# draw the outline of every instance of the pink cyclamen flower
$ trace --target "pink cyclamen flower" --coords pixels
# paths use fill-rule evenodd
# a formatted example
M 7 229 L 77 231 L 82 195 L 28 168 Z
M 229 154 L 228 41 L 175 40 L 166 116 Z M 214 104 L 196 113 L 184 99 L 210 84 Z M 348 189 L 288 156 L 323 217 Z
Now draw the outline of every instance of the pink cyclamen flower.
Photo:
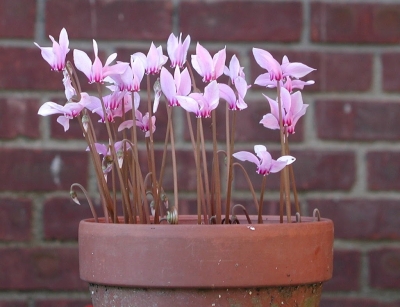
M 146 72 L 146 74 L 158 74 L 160 71 L 162 66 L 167 62 L 168 58 L 167 56 L 163 55 L 162 49 L 162 45 L 156 48 L 153 42 L 152 42 L 149 50 L 147 56 L 140 52 L 135 53 L 131 56 L 131 60 L 141 59 L 139 60 L 141 60 Z
M 53 47 L 41 47 L 35 42 L 34 44 L 41 49 L 41 54 L 44 59 L 51 65 L 52 70 L 59 71 L 63 70 L 65 67 L 65 62 L 66 56 L 70 49 L 68 48 L 69 42 L 67 31 L 63 28 L 60 33 L 59 39 L 59 43 L 54 40 L 53 36 L 49 35 L 49 37 L 53 43 Z
M 97 98 L 88 95 L 87 93 L 81 92 L 81 100 L 78 102 L 68 102 L 63 106 L 58 104 L 54 102 L 47 102 L 42 105 L 38 110 L 38 114 L 44 116 L 56 114 L 63 114 L 57 118 L 57 122 L 61 124 L 64 128 L 64 131 L 67 131 L 69 128 L 69 120 L 74 118 L 78 116 L 83 109 L 84 108 L 91 103 L 92 99 Z
M 162 91 L 167 99 L 169 106 L 178 106 L 179 104 L 176 96 L 180 95 L 181 96 L 186 96 L 190 93 L 191 89 L 191 78 L 186 67 L 181 73 L 177 65 L 174 72 L 174 77 L 166 68 L 162 68 L 160 75 L 160 82 Z
M 241 151 L 233 154 L 233 156 L 239 160 L 244 161 L 249 161 L 257 165 L 257 173 L 265 176 L 271 173 L 276 173 L 282 170 L 285 166 L 290 164 L 294 162 L 295 158 L 293 156 L 285 155 L 287 156 L 282 156 L 276 160 L 272 159 L 272 158 L 266 147 L 262 145 L 255 145 L 254 148 L 256 155 L 250 152 L 245 151 Z
M 282 116 L 283 126 L 286 127 L 288 134 L 295 134 L 295 126 L 300 117 L 304 115 L 308 106 L 309 105 L 303 103 L 301 92 L 297 92 L 290 94 L 288 90 L 284 88 L 281 88 L 281 102 Z M 267 99 L 270 105 L 271 113 L 265 114 L 260 122 L 267 128 L 272 129 L 280 129 L 279 120 L 279 115 L 278 100 L 273 100 L 268 97 L 264 95 Z
M 243 67 L 241 67 L 239 61 L 236 56 L 237 55 L 233 55 L 230 62 L 229 67 L 225 66 L 224 70 L 224 74 L 228 76 L 233 84 L 235 83 L 235 79 L 238 77 L 246 78 L 245 77 L 245 73 L 244 75 Z
M 149 112 L 147 112 L 143 117 L 143 115 L 139 110 L 135 109 L 135 114 L 136 120 L 135 125 L 140 128 L 144 133 L 145 131 L 145 137 L 149 137 L 150 135 L 150 127 L 149 116 Z M 132 120 L 126 120 L 120 124 L 118 128 L 118 132 L 119 132 L 125 129 L 129 129 L 134 126 L 134 121 Z M 156 118 L 153 114 L 152 119 L 152 132 L 154 133 L 156 128 L 155 124 L 156 122 Z
M 120 75 L 113 75 L 109 78 L 106 78 L 105 81 L 109 81 L 115 84 L 116 88 L 114 90 L 118 89 L 120 91 L 125 91 L 136 92 L 140 90 L 140 84 L 144 76 L 145 70 L 143 63 L 138 57 L 134 60 L 131 58 L 130 68 L 129 65 L 125 72 Z
M 220 83 L 222 84 L 218 84 L 220 98 L 222 98 L 226 100 L 228 104 L 228 108 L 231 110 L 242 110 L 248 107 L 244 100 L 244 96 L 245 96 L 249 87 L 246 82 L 244 78 L 240 77 L 236 77 L 234 85 L 236 89 L 237 95 L 235 93 L 231 87 L 226 84 Z
M 260 66 L 268 71 L 268 76 L 270 80 L 280 81 L 282 79 L 283 75 L 282 69 L 280 65 L 273 57 L 269 52 L 258 48 L 254 48 L 252 49 L 254 57 L 256 61 Z
M 293 79 L 290 77 L 286 77 L 283 86 L 291 93 L 292 93 L 294 89 L 298 89 L 302 90 L 303 89 L 305 85 L 311 85 L 315 83 L 313 80 L 304 81 L 296 79 L 291 80 Z
M 180 33 L 179 38 L 177 37 L 172 33 L 171 33 L 168 39 L 167 44 L 167 52 L 171 62 L 171 67 L 175 67 L 178 66 L 182 68 L 184 65 L 186 61 L 187 54 L 190 43 L 190 37 L 188 34 L 182 44 L 182 33 Z
M 74 61 L 76 68 L 84 73 L 87 77 L 90 83 L 98 82 L 103 83 L 104 79 L 109 76 L 123 74 L 130 64 L 121 62 L 114 65 L 110 65 L 112 61 L 114 61 L 117 56 L 116 52 L 112 54 L 108 57 L 104 66 L 98 56 L 98 49 L 97 42 L 93 39 L 93 46 L 95 58 L 92 64 L 88 55 L 84 52 L 80 50 L 75 49 L 73 53 Z
M 186 111 L 195 113 L 197 118 L 206 118 L 211 116 L 211 111 L 217 107 L 219 103 L 219 90 L 218 85 L 216 81 L 212 81 L 206 86 L 204 90 L 204 94 L 198 93 L 192 93 L 187 96 L 181 96 L 177 95 L 176 97 L 180 106 L 186 110 Z
M 203 82 L 209 82 L 215 80 L 223 74 L 225 65 L 226 55 L 226 48 L 219 51 L 212 57 L 208 51 L 204 47 L 197 43 L 196 50 L 196 54 L 191 56 L 191 60 L 193 68 L 197 71 L 198 74 L 203 77 Z
M 114 122 L 115 117 L 122 117 L 123 113 L 129 112 L 132 108 L 132 98 L 130 93 L 117 91 L 103 97 L 104 106 L 106 111 L 107 117 L 108 122 Z M 100 116 L 100 122 L 105 122 L 105 117 L 100 99 L 97 98 L 92 100 L 90 104 L 85 107 Z M 134 103 L 137 109 L 140 97 L 136 91 L 134 94 Z
M 262 66 L 267 62 L 268 55 L 264 54 L 268 52 L 260 49 L 253 48 L 253 53 L 256 59 L 260 66 L 268 70 L 268 72 L 260 75 L 256 79 L 254 83 L 261 86 L 265 86 L 269 88 L 273 88 L 277 86 L 276 81 L 284 81 L 284 86 L 291 92 L 294 88 L 298 88 L 302 89 L 305 85 L 314 84 L 314 81 L 310 80 L 311 81 L 291 80 L 294 79 L 298 79 L 303 77 L 314 70 L 316 70 L 304 64 L 298 62 L 294 62 L 290 63 L 287 56 L 284 56 L 282 60 L 282 65 L 279 65 L 279 68 L 274 66 L 276 70 L 280 70 L 281 77 L 279 80 L 273 77 L 274 72 L 268 69 L 266 65 Z M 274 60 L 269 59 L 271 62 L 278 63 Z

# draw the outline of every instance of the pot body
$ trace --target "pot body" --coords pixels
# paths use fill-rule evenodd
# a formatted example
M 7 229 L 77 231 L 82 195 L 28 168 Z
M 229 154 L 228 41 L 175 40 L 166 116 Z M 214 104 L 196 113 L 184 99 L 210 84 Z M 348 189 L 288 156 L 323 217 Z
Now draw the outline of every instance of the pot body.
M 196 217 L 180 216 L 180 225 L 136 225 L 96 223 L 92 220 L 85 220 L 80 223 L 79 232 L 79 244 L 80 274 L 82 279 L 89 282 L 91 290 L 94 307 L 118 306 L 122 307 L 141 306 L 277 306 L 318 306 L 323 282 L 331 278 L 333 258 L 333 223 L 329 220 L 314 221 L 310 218 L 302 218 L 302 223 L 279 223 L 279 217 L 267 216 L 265 224 L 209 225 L 195 225 Z

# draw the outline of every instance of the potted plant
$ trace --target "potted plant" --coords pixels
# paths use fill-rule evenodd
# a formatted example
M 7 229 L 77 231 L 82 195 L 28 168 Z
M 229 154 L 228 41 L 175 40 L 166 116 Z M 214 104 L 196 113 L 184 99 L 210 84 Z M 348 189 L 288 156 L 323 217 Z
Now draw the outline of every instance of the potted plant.
M 292 164 L 296 159 L 290 155 L 289 139 L 299 118 L 307 111 L 300 90 L 312 82 L 299 79 L 314 70 L 303 63 L 291 62 L 285 56 L 280 64 L 265 50 L 253 48 L 254 60 L 267 71 L 255 80 L 255 84 L 276 90 L 276 100 L 265 95 L 270 107 L 259 122 L 268 129 L 276 129 L 280 136 L 281 156 L 274 160 L 264 144 L 255 144 L 253 152 L 236 149 L 235 137 L 241 112 L 246 112 L 245 96 L 249 87 L 243 70 L 235 54 L 227 65 L 225 48 L 212 55 L 199 42 L 191 59 L 186 59 L 191 39 L 170 35 L 167 42 L 168 57 L 164 55 L 161 46 L 157 47 L 152 43 L 147 54 L 137 52 L 132 54 L 129 62 L 113 62 L 117 55 L 111 54 L 104 64 L 99 58 L 97 43 L 93 39 L 94 61 L 83 51 L 75 49 L 73 53 L 73 64 L 65 59 L 70 47 L 66 30 L 62 29 L 58 42 L 51 36 L 53 47 L 40 47 L 44 59 L 57 71 L 62 71 L 67 102 L 63 105 L 48 101 L 37 111 L 41 116 L 59 114 L 57 120 L 67 132 L 71 119 L 79 121 L 94 166 L 103 216 L 99 218 L 88 194 L 84 187 L 76 183 L 71 185 L 71 197 L 78 204 L 77 190 L 83 191 L 94 217 L 81 221 L 79 228 L 80 273 L 82 279 L 89 282 L 94 307 L 105 306 L 318 306 L 323 282 L 332 277 L 333 223 L 320 217 L 317 209 L 312 217 L 303 217 L 300 211 Z M 175 148 L 173 110 L 179 108 L 186 113 L 187 130 L 191 140 L 196 179 L 197 216 L 179 215 L 178 161 Z M 280 172 L 280 216 L 262 215 L 267 174 Z M 257 215 L 251 217 L 244 206 L 235 203 L 232 194 L 234 171 L 243 173 L 249 185 Z M 261 191 L 257 194 L 241 161 L 254 162 L 261 183 Z M 167 118 L 165 141 L 161 150 L 155 145 L 157 118 Z M 82 92 L 77 71 L 82 72 L 97 91 L 97 96 Z M 163 183 L 166 170 L 167 158 L 171 160 L 173 191 L 165 191 Z M 107 133 L 108 142 L 100 145 L 94 126 L 99 124 Z M 204 133 L 204 118 L 211 118 L 211 140 L 206 140 Z M 216 108 L 225 108 L 225 123 L 216 123 Z M 159 104 L 166 102 L 166 114 L 160 114 Z M 222 75 L 227 75 L 228 83 L 222 83 Z M 146 95 L 139 95 L 141 88 L 146 88 Z M 165 66 L 169 58 L 171 70 Z M 224 132 L 224 143 L 219 137 Z M 201 89 L 196 83 L 202 83 Z

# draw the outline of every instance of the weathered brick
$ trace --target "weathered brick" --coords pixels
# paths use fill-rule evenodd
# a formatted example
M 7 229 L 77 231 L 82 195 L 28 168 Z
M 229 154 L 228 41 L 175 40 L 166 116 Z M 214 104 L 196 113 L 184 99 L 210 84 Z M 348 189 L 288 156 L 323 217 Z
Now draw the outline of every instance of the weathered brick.
M 382 86 L 383 90 L 390 92 L 400 92 L 400 74 L 398 73 L 400 70 L 400 53 L 390 52 L 392 53 L 386 53 L 382 54 L 381 58 L 382 64 Z
M 36 150 L 4 148 L 0 150 L 0 161 L 6 161 L 0 171 L 1 177 L 7 179 L 0 182 L 0 190 L 21 191 L 38 191 L 61 190 L 69 190 L 70 185 L 76 181 L 84 185 L 87 183 L 88 165 L 87 153 L 83 152 L 64 151 Z
M 400 104 L 393 102 L 360 101 L 346 100 L 320 100 L 315 103 L 316 109 L 316 122 L 317 134 L 320 139 L 348 141 L 358 140 L 363 141 L 388 140 L 400 140 L 400 125 L 397 115 L 400 111 Z
M 332 219 L 335 225 L 335 238 L 346 239 L 385 240 L 383 239 L 394 240 L 400 240 L 400 231 L 397 218 L 400 213 L 400 206 L 398 201 L 384 200 L 347 199 L 333 200 L 314 199 L 306 201 L 310 209 L 309 214 L 312 214 L 312 209 L 319 208 L 322 217 Z
M 347 43 L 398 43 L 400 40 L 400 7 L 398 4 L 354 3 L 330 3 L 314 2 L 311 6 L 311 37 L 314 42 Z
M 354 153 L 345 151 L 326 152 L 322 151 L 310 151 L 292 151 L 291 154 L 297 159 L 293 166 L 297 189 L 300 191 L 321 190 L 325 191 L 336 190 L 349 190 L 353 185 L 355 178 L 355 160 Z M 256 173 L 256 165 L 249 162 L 243 162 L 242 164 L 247 171 L 252 181 L 255 188 L 259 189 L 261 186 L 262 177 Z M 241 172 L 237 171 L 235 174 L 235 189 L 248 189 L 248 184 Z M 279 189 L 279 174 L 269 174 L 267 181 L 267 189 Z M 278 152 L 273 151 L 272 156 L 275 160 L 280 156 Z M 253 147 L 245 149 L 241 146 L 240 150 L 253 151 Z M 239 152 L 239 147 L 236 148 Z
M 381 190 L 385 191 L 392 190 L 396 190 L 400 189 L 400 152 L 380 151 L 371 151 L 366 156 L 367 160 L 368 178 L 368 188 L 373 191 L 377 191 Z
M 372 83 L 372 54 L 364 53 L 324 52 L 295 51 L 287 50 L 268 50 L 279 63 L 285 54 L 291 62 L 301 62 L 317 70 L 315 70 L 301 80 L 315 80 L 315 85 L 305 86 L 304 92 L 313 91 L 331 92 L 334 91 L 366 91 L 370 90 Z M 255 61 L 251 51 L 249 54 L 251 61 L 251 75 L 253 81 L 259 75 L 266 72 Z M 251 89 L 265 89 L 255 85 Z M 358 73 L 362 70 L 362 74 Z
M 400 248 L 382 248 L 369 252 L 369 267 L 370 273 L 369 277 L 369 282 L 372 288 L 385 289 L 400 290 Z
M 34 48 L 0 47 L 0 57 L 2 60 L 2 72 L 0 76 L 0 87 L 4 90 L 58 90 L 63 89 L 61 79 L 62 81 L 62 73 L 51 71 L 50 65 L 44 61 L 40 53 L 40 49 L 35 47 L 32 42 Z
M 66 247 L 52 247 L 50 248 L 39 247 L 35 248 L 4 248 L 0 249 L 0 256 L 2 260 L 0 263 L 0 270 L 2 273 L 0 276 L 0 289 L 3 290 L 60 290 L 64 291 L 73 290 L 86 290 L 88 285 L 79 278 L 78 259 L 78 249 Z
M 89 298 L 85 300 L 83 299 L 57 299 L 39 300 L 35 301 L 35 306 L 38 307 L 56 307 L 54 306 L 61 307 L 89 307 L 90 304 L 91 306 L 91 301 Z M 89 293 L 88 291 L 88 295 L 89 297 Z
M 31 236 L 32 201 L 25 199 L 18 199 L 2 198 L 0 201 L 0 240 L 11 241 L 26 241 L 30 240 Z
M 82 206 L 77 205 L 69 198 L 52 198 L 45 201 L 43 211 L 43 224 L 44 238 L 47 240 L 78 240 L 78 228 L 80 220 L 92 217 L 91 211 L 87 202 L 84 198 L 84 196 L 77 187 L 76 191 Z M 101 211 L 100 205 L 95 206 L 95 207 L 99 216 Z M 95 201 L 93 205 L 96 205 Z
M 360 289 L 359 280 L 360 273 L 361 269 L 361 254 L 359 251 L 351 250 L 334 250 L 333 276 L 331 280 L 327 281 L 324 285 L 324 291 L 356 291 Z
M 301 3 L 297 2 L 278 3 L 280 2 L 265 3 L 254 1 L 240 1 L 234 2 L 230 1 L 212 2 L 190 2 L 186 1 L 180 3 L 179 12 L 179 19 L 181 30 L 185 33 L 190 34 L 194 40 L 200 40 L 245 41 L 269 41 L 290 42 L 299 41 L 302 29 L 302 21 L 301 16 L 302 8 Z M 243 18 L 244 15 L 252 17 L 250 18 Z
M 16 98 L 2 98 L 0 101 L 0 107 L 2 111 L 0 114 L 0 138 L 11 139 L 19 137 L 37 138 L 40 137 L 39 126 L 39 118 L 37 115 L 37 111 L 39 107 L 38 101 L 32 99 Z
M 154 40 L 166 39 L 172 31 L 172 1 L 102 1 L 90 2 L 77 0 L 65 1 L 50 0 L 46 2 L 46 32 L 50 33 L 56 29 L 66 28 L 71 39 L 86 39 L 88 38 L 114 40 L 120 39 L 137 40 L 143 39 Z
M 35 1 L 13 0 L 2 0 L 0 8 L 0 37 L 5 38 L 33 38 L 34 34 L 36 14 L 36 5 Z

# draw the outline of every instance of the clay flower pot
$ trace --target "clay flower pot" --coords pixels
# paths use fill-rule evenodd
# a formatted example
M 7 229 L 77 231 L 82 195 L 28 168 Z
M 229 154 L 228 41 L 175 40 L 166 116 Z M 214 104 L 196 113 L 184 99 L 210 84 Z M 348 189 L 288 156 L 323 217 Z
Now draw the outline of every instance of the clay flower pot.
M 119 306 L 119 307 L 180 306 L 318 306 L 322 289 L 322 283 L 332 277 L 333 247 L 333 222 L 324 218 L 316 222 L 313 218 L 303 218 L 301 223 L 279 223 L 279 217 L 267 216 L 265 224 L 207 225 L 195 225 L 196 217 L 180 216 L 180 225 L 140 225 L 96 223 L 90 219 L 81 221 L 79 228 L 79 247 L 80 277 L 89 283 L 94 307 Z

